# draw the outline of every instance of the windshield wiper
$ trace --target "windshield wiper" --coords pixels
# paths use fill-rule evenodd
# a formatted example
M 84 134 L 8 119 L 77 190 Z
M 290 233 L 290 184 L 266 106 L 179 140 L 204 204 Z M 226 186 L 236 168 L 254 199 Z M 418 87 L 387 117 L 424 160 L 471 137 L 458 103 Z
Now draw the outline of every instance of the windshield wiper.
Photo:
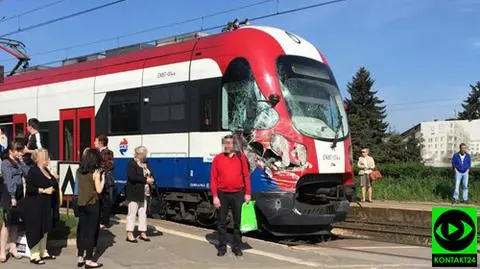
M 332 144 L 331 148 L 334 149 L 336 148 L 338 142 L 338 138 L 340 130 L 341 129 L 343 124 L 342 123 L 343 117 L 338 112 L 338 123 L 335 129 L 335 135 Z

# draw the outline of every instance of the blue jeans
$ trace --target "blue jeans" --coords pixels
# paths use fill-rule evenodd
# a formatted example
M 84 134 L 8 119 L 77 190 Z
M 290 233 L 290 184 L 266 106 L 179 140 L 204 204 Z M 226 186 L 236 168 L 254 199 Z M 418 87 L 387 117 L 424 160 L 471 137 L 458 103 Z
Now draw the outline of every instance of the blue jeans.
M 459 192 L 460 182 L 462 182 L 463 190 L 463 201 L 468 201 L 468 172 L 462 173 L 461 173 L 457 171 L 455 173 L 455 188 L 453 196 L 454 200 L 458 201 L 459 199 Z

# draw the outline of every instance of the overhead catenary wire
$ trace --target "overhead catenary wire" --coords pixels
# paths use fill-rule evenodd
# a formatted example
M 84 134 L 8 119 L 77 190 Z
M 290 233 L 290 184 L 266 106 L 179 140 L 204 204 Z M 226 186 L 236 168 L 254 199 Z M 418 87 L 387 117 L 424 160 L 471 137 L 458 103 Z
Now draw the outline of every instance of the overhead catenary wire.
M 23 12 L 18 14 L 7 17 L 5 17 L 2 19 L 0 19 L 0 23 L 3 23 L 9 21 L 13 19 L 17 19 L 23 16 L 39 11 L 50 7 L 61 3 L 67 1 L 65 0 L 60 0 L 53 2 L 37 7 Z
M 73 49 L 84 47 L 101 43 L 109 41 L 114 41 L 119 39 L 138 35 L 162 29 L 181 25 L 189 23 L 196 21 L 202 21 L 202 23 L 205 18 L 209 18 L 249 8 L 262 5 L 276 0 L 264 0 L 250 4 L 224 10 L 209 14 L 188 19 L 176 22 L 166 24 L 150 28 L 121 35 L 79 44 L 61 48 L 46 51 L 32 54 L 29 56 L 40 56 L 49 54 L 57 52 L 66 51 Z M 16 59 L 4 59 L 0 60 L 0 62 L 6 62 L 11 61 Z M 208 31 L 208 29 L 203 28 L 203 22 L 200 31 Z M 223 26 L 215 26 L 214 29 L 224 27 Z M 151 40 L 147 42 L 155 41 L 156 40 Z M 56 61 L 60 62 L 61 60 Z
M 10 36 L 19 33 L 31 30 L 37 28 L 41 27 L 61 21 L 68 19 L 85 14 L 102 9 L 108 7 L 127 1 L 128 0 L 118 0 L 110 2 L 91 8 L 87 9 L 67 15 L 53 19 L 42 22 L 25 27 L 0 35 L 2 37 Z

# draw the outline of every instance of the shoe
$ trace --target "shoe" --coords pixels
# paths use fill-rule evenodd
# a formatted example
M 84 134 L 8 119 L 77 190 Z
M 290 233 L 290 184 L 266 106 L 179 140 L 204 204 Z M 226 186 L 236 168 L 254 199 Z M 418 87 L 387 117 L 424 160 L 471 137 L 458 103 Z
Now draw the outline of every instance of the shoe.
M 85 264 L 85 269 L 88 269 L 99 268 L 103 267 L 103 264 L 99 263 L 98 262 L 96 266 L 92 266 Z
M 461 203 L 465 204 L 469 204 L 468 200 L 466 200 Z
M 126 240 L 127 242 L 132 243 L 138 243 L 138 240 L 136 239 L 130 240 L 127 236 Z
M 140 237 L 142 236 L 139 237 L 142 241 L 149 242 L 152 240 L 150 238 L 146 237 Z
M 452 204 L 458 204 L 458 200 L 454 200 L 453 199 Z
M 373 201 L 371 200 L 367 200 L 368 203 L 373 203 Z
M 80 268 L 85 266 L 85 262 L 78 262 L 77 265 L 78 268 Z
M 222 249 L 220 250 L 218 250 L 217 255 L 219 257 L 225 256 L 226 254 L 226 250 Z
M 235 256 L 239 257 L 243 256 L 243 252 L 240 250 L 234 250 L 231 252 L 233 252 Z
M 10 252 L 9 255 L 9 256 L 14 257 L 12 258 L 19 260 L 17 259 L 21 259 L 24 257 L 17 252 L 16 254 Z
M 47 256 L 42 257 L 42 260 L 56 260 L 56 256 L 51 255 L 47 255 Z
M 45 261 L 44 261 L 40 259 L 36 259 L 34 260 L 30 260 L 30 263 L 37 265 L 44 265 L 46 264 Z

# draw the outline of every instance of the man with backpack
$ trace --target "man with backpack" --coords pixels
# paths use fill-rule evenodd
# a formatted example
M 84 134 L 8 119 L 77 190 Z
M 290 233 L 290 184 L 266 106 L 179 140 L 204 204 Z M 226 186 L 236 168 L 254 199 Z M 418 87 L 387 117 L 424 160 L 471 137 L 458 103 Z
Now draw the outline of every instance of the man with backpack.
M 210 184 L 214 207 L 218 209 L 217 222 L 218 238 L 219 242 L 217 247 L 218 251 L 217 256 L 224 256 L 226 253 L 226 240 L 227 218 L 229 209 L 231 209 L 233 218 L 234 227 L 232 251 L 236 256 L 242 256 L 240 226 L 241 210 L 243 202 L 249 203 L 251 199 L 250 176 L 246 156 L 242 153 L 235 151 L 234 137 L 230 134 L 222 138 L 223 149 L 223 153 L 217 155 L 213 160 L 211 168 L 211 180 Z

